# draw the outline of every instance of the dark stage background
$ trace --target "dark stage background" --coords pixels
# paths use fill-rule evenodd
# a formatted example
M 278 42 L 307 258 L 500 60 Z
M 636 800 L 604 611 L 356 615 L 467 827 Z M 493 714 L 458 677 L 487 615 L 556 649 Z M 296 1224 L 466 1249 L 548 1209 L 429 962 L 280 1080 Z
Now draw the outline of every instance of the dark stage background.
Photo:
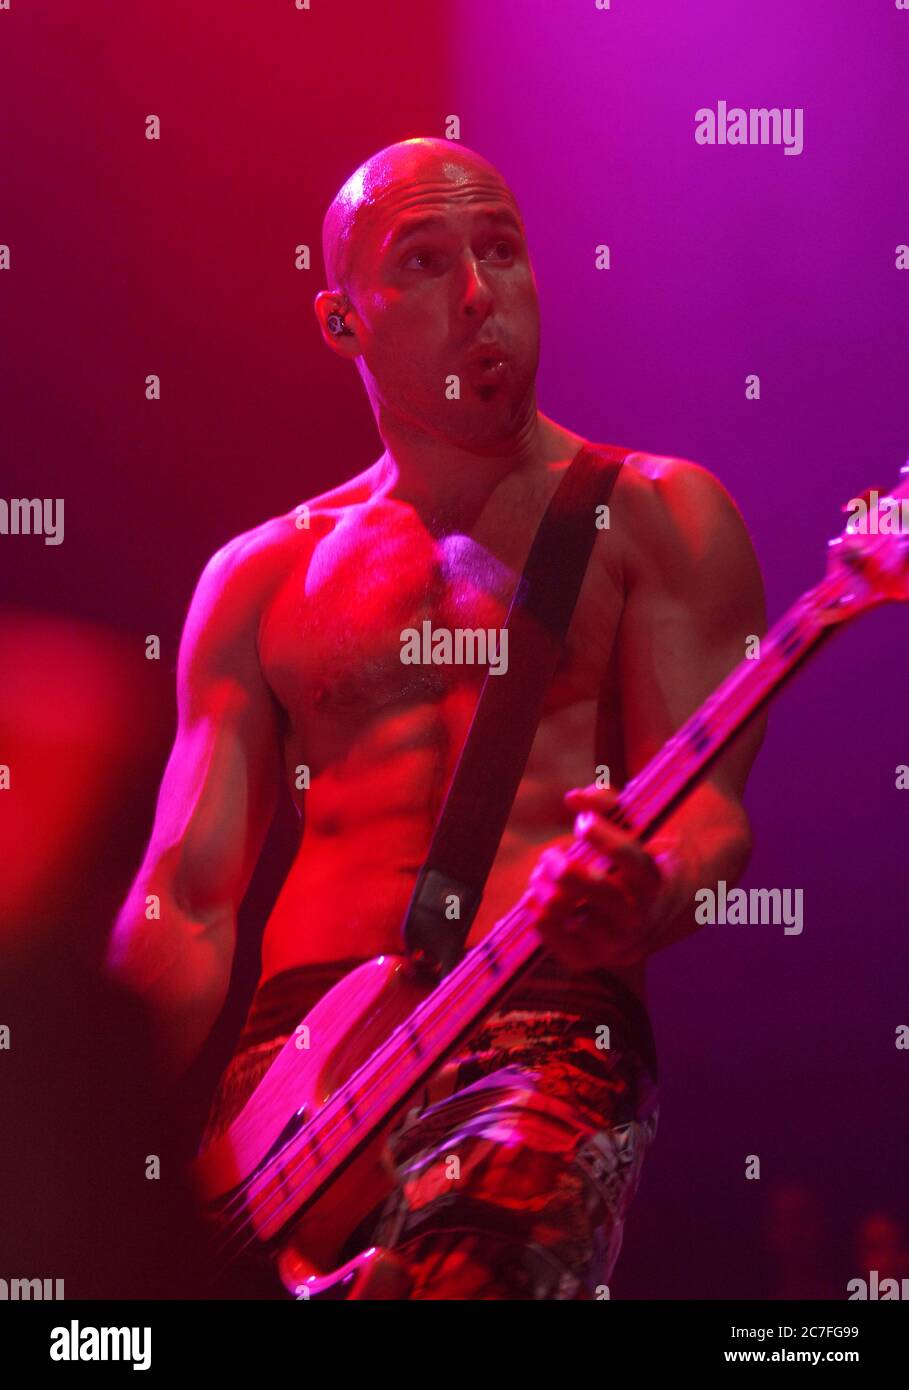
M 311 304 L 322 281 L 320 219 L 336 188 L 363 158 L 398 138 L 443 134 L 455 114 L 463 141 L 501 168 L 524 211 L 543 309 L 540 408 L 585 437 L 693 459 L 715 472 L 739 503 L 762 561 L 772 618 L 820 574 L 845 501 L 871 486 L 890 487 L 909 454 L 909 274 L 896 269 L 897 247 L 909 241 L 906 127 L 909 108 L 909 16 L 888 0 L 613 4 L 462 0 L 457 5 L 281 4 L 15 4 L 0 16 L 0 243 L 10 246 L 11 268 L 0 276 L 0 465 L 3 496 L 65 498 L 65 543 L 0 536 L 8 701 L 0 728 L 14 740 L 30 710 L 33 755 L 43 733 L 61 758 L 42 798 L 7 803 L 7 874 L 28 863 L 24 829 L 52 813 L 77 746 L 85 750 L 100 719 L 118 729 L 116 776 L 88 802 L 98 813 L 68 857 L 65 899 L 38 912 L 50 960 L 63 919 L 99 946 L 141 857 L 174 724 L 174 666 L 185 607 L 204 562 L 224 541 L 365 468 L 382 451 L 358 376 L 323 349 Z M 786 937 L 781 927 L 711 927 L 653 960 L 650 1002 L 661 1060 L 662 1115 L 613 1285 L 614 1297 L 697 1299 L 816 1293 L 838 1299 L 886 1246 L 906 1276 L 907 1053 L 895 1047 L 897 1026 L 909 1024 L 906 953 L 909 793 L 896 790 L 896 766 L 909 762 L 909 613 L 889 607 L 831 642 L 777 705 L 747 793 L 757 848 L 743 885 L 803 889 L 804 933 Z M 258 936 L 292 849 L 296 818 L 282 806 L 243 909 L 232 998 L 187 1088 L 189 1125 L 228 1055 L 256 980 Z M 696 145 L 693 113 L 722 99 L 731 105 L 803 108 L 804 149 Z M 79 719 L 80 643 L 110 659 L 111 710 L 90 699 Z M 145 634 L 161 635 L 161 663 L 144 660 Z M 145 400 L 147 374 L 161 375 L 162 400 Z M 745 1181 L 747 1154 L 761 1156 L 762 1180 Z M 311 246 L 312 270 L 294 269 L 297 244 Z M 162 118 L 161 141 L 144 139 L 148 114 Z M 611 270 L 595 270 L 594 249 L 610 246 Z M 760 375 L 761 399 L 745 399 L 747 374 Z M 21 994 L 5 1010 L 39 1007 Z

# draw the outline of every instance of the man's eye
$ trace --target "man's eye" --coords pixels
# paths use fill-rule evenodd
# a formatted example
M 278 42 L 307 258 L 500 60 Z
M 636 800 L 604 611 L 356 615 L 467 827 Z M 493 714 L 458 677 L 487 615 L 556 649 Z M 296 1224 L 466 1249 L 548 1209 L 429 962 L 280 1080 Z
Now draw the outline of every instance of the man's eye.
M 404 268 L 411 268 L 411 263 L 418 260 L 422 261 L 426 264 L 415 268 L 426 268 L 432 262 L 436 253 L 429 249 L 423 249 L 412 253 L 407 257 L 404 263 Z
M 507 259 L 512 257 L 514 253 L 514 248 L 511 242 L 506 240 L 500 240 L 492 244 L 491 249 L 500 254 L 495 258 L 500 259 Z

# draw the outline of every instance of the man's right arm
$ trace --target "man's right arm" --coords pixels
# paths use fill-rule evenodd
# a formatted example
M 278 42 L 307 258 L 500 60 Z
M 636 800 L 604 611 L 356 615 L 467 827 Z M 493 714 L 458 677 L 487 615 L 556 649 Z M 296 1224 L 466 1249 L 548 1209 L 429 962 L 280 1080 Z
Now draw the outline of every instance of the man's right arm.
M 197 1055 L 226 999 L 236 940 L 236 917 L 274 812 L 280 779 L 281 758 L 277 707 L 261 671 L 257 647 L 258 625 L 262 610 L 264 557 L 245 558 L 243 536 L 213 555 L 199 579 L 184 626 L 177 668 L 178 731 L 160 788 L 153 830 L 141 868 L 114 925 L 107 958 L 109 972 L 148 1003 L 163 1076 L 169 1080 L 183 1073 Z

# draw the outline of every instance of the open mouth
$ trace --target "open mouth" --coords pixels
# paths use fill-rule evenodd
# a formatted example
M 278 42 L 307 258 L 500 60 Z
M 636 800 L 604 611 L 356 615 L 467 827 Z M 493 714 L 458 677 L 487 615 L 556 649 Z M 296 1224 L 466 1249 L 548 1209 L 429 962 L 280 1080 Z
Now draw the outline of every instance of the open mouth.
M 469 379 L 476 384 L 485 385 L 494 385 L 502 379 L 507 369 L 507 364 L 503 358 L 494 354 L 478 357 L 469 363 L 468 368 Z

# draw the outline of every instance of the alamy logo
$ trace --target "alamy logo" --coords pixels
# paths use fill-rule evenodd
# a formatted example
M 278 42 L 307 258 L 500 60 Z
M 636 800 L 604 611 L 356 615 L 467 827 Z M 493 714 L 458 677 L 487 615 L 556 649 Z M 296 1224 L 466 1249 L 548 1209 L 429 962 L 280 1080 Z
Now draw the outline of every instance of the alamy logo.
M 850 1280 L 847 1285 L 848 1301 L 866 1301 L 905 1300 L 909 1299 L 909 1278 L 898 1279 L 886 1277 L 880 1280 L 878 1271 L 874 1269 L 869 1271 L 869 1279 L 858 1278 Z
M 0 498 L 0 535 L 43 535 L 45 545 L 60 545 L 64 538 L 64 499 L 36 498 L 29 499 L 13 498 L 8 501 Z
M 41 1278 L 15 1278 L 8 1280 L 0 1278 L 0 1301 L 60 1300 L 64 1299 L 64 1279 Z
M 423 620 L 421 632 L 414 628 L 403 629 L 400 635 L 402 646 L 400 658 L 403 664 L 426 665 L 475 664 L 488 665 L 491 675 L 506 674 L 508 667 L 508 629 L 461 629 L 433 628 L 430 620 Z
M 803 149 L 803 108 L 728 108 L 725 100 L 719 100 L 716 111 L 710 108 L 700 108 L 695 114 L 695 139 L 697 143 L 711 145 L 720 144 L 783 145 L 785 155 L 800 155 Z
M 78 1320 L 72 1320 L 68 1327 L 56 1326 L 51 1331 L 50 1359 L 57 1361 L 132 1361 L 134 1370 L 148 1370 L 151 1363 L 151 1327 L 140 1328 L 80 1326 Z
M 802 889 L 752 889 L 747 892 L 737 888 L 727 893 L 725 880 L 719 880 L 716 892 L 706 887 L 695 892 L 695 920 L 700 924 L 765 924 L 771 921 L 775 926 L 785 922 L 784 935 L 802 934 Z
M 909 534 L 909 498 L 900 499 L 888 496 L 881 497 L 878 489 L 871 489 L 866 496 L 850 499 L 846 507 L 850 513 L 845 530 L 851 534 Z

